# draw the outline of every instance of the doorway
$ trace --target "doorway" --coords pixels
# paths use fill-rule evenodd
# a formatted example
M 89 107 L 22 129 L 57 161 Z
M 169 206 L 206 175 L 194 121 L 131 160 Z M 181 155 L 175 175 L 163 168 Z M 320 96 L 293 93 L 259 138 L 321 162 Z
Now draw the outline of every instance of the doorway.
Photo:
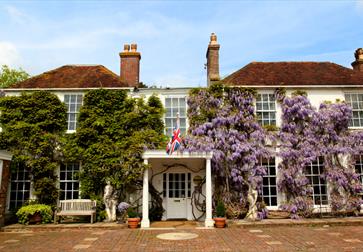
M 191 173 L 163 173 L 163 195 L 166 200 L 166 219 L 187 219 L 187 204 L 188 200 L 187 199 L 191 197 Z

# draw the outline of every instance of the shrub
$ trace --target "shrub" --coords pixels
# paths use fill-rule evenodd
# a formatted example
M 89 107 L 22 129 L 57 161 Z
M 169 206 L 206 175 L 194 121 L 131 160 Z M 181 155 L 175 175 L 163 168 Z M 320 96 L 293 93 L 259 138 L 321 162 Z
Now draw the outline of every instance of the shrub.
M 32 216 L 37 213 L 41 214 L 42 220 L 42 224 L 48 223 L 52 222 L 53 212 L 50 206 L 43 204 L 33 204 L 31 205 L 24 206 L 19 209 L 16 214 L 18 218 L 19 223 L 24 224 L 29 224 L 29 221 Z
M 135 209 L 131 207 L 127 209 L 128 218 L 134 218 L 138 217 L 138 213 L 134 210 Z
M 225 217 L 226 213 L 226 211 L 224 203 L 221 201 L 219 202 L 218 203 L 216 209 L 216 216 L 219 217 Z

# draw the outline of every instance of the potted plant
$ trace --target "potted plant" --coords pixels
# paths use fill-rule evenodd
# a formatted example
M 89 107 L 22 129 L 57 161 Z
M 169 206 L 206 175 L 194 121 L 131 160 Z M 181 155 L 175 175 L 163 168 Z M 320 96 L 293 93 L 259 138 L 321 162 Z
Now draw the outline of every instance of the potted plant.
M 130 207 L 127 209 L 128 221 L 128 227 L 132 229 L 134 229 L 138 228 L 139 222 L 140 222 L 140 218 L 138 217 L 138 213 L 133 209 L 135 208 Z
M 19 223 L 24 224 L 38 224 L 43 223 L 41 224 L 50 223 L 52 220 L 53 212 L 50 206 L 43 204 L 32 204 L 30 205 L 24 206 L 19 209 L 16 214 L 18 218 Z
M 226 224 L 226 217 L 225 219 L 226 212 L 224 204 L 222 201 L 219 201 L 216 207 L 216 217 L 214 219 L 216 228 L 224 228 Z

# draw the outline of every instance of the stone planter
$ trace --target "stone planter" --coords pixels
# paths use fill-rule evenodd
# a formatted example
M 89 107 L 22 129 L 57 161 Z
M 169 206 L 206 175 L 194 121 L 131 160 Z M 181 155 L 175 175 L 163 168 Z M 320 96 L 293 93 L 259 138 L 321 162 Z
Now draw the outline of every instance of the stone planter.
M 128 218 L 128 226 L 130 229 L 134 229 L 138 228 L 139 222 L 140 222 L 140 218 Z
M 224 228 L 226 224 L 226 218 L 224 217 L 215 217 L 214 219 L 216 228 Z

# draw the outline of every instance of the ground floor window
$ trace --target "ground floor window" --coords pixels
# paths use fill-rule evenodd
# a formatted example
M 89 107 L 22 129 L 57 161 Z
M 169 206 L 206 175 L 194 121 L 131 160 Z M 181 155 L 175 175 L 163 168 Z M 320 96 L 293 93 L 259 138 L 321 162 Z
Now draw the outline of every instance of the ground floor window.
M 327 205 L 328 203 L 327 188 L 326 182 L 322 175 L 324 171 L 324 165 L 323 158 L 318 158 L 318 159 L 305 167 L 305 174 L 309 181 L 309 183 L 312 187 L 313 189 L 313 196 L 312 194 L 314 204 L 317 205 Z
M 355 165 L 355 171 L 359 176 L 360 181 L 363 186 L 363 155 L 359 155 L 361 156 L 357 156 L 355 160 L 356 160 Z M 362 197 L 363 199 L 363 194 Z
M 79 183 L 78 176 L 79 170 L 80 168 L 79 163 L 69 163 L 67 164 L 61 164 L 60 171 L 60 200 L 78 199 L 79 197 Z
M 31 185 L 29 171 L 26 170 L 24 165 L 19 163 L 15 164 L 16 168 L 12 170 L 11 176 L 10 191 L 10 196 L 9 209 L 17 209 L 21 207 L 30 197 L 30 183 Z
M 275 158 L 269 158 L 271 159 L 266 159 L 262 160 L 262 164 L 266 169 L 267 174 L 263 177 L 262 193 L 262 197 L 264 201 L 267 206 L 277 206 L 277 196 L 276 175 L 276 171 Z
M 164 197 L 175 198 L 190 198 L 191 196 L 191 173 L 164 173 L 163 176 L 163 195 Z

